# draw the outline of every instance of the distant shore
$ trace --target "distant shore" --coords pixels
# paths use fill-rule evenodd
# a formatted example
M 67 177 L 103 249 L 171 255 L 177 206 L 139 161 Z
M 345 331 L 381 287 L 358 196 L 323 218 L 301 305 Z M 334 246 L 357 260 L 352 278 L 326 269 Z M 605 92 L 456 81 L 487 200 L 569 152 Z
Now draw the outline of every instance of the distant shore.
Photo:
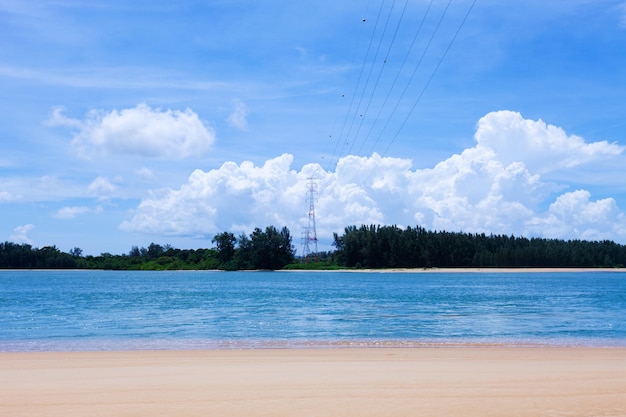
M 359 269 L 337 269 L 329 270 L 319 269 L 311 270 L 305 269 L 279 270 L 290 272 L 340 272 L 371 273 L 520 273 L 535 272 L 539 273 L 562 272 L 626 272 L 626 268 L 388 268 L 374 269 L 363 268 Z
M 465 348 L 280 349 L 192 351 L 62 352 L 28 353 L 0 353 L 0 415 L 16 417 L 46 416 L 51 417 L 115 416 L 120 417 L 143 415 L 192 417 L 213 415 L 222 417 L 301 416 L 354 416 L 437 417 L 512 416 L 525 417 L 566 415 L 577 416 L 626 415 L 626 348 L 535 348 L 469 347 Z
M 454 273 L 502 273 L 513 272 L 517 273 L 524 272 L 539 272 L 543 273 L 550 272 L 626 272 L 626 268 L 533 268 L 531 267 L 525 268 L 435 268 L 350 268 L 316 269 L 277 269 L 276 272 L 352 272 L 385 273 L 389 272 L 398 273 L 443 273 L 447 274 Z M 5 271 L 113 271 L 145 271 L 139 269 L 100 269 L 78 268 L 8 268 L 4 269 L 0 268 L 0 272 Z M 222 272 L 268 272 L 268 270 L 260 269 L 241 269 L 233 271 L 225 271 L 221 269 L 169 269 L 161 271 L 191 271 Z M 144 270 L 146 271 L 159 272 L 159 270 Z

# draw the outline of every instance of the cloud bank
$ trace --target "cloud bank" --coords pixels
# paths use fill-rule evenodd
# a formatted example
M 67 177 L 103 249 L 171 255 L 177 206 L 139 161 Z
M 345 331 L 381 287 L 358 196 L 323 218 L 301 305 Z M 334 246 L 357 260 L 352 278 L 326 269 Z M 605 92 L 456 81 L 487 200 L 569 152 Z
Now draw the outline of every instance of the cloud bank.
M 476 144 L 428 169 L 412 169 L 412 160 L 374 155 L 367 157 L 347 156 L 339 160 L 334 172 L 324 170 L 319 164 L 308 164 L 298 171 L 291 168 L 293 157 L 285 153 L 258 166 L 246 161 L 239 164 L 227 161 L 220 168 L 208 171 L 196 170 L 179 189 L 156 191 L 141 202 L 121 228 L 128 231 L 203 237 L 209 238 L 220 231 L 248 232 L 254 227 L 287 225 L 296 238 L 307 223 L 308 208 L 306 201 L 307 178 L 315 177 L 317 185 L 316 215 L 318 236 L 329 244 L 333 232 L 341 233 L 346 225 L 375 224 L 420 225 L 428 229 L 571 239 L 607 239 L 626 241 L 626 219 L 613 198 L 596 200 L 584 189 L 567 189 L 567 184 L 556 184 L 543 178 L 553 173 L 571 172 L 575 167 L 619 156 L 625 148 L 606 142 L 587 143 L 582 138 L 566 134 L 562 129 L 538 121 L 526 120 L 518 112 L 500 111 L 487 114 L 477 123 Z
M 83 121 L 66 117 L 61 108 L 54 108 L 47 124 L 67 127 L 77 131 L 72 141 L 72 146 L 80 157 L 88 159 L 103 155 L 128 155 L 169 159 L 181 159 L 205 154 L 211 147 L 215 140 L 214 130 L 202 121 L 196 113 L 189 109 L 183 111 L 154 109 L 144 103 L 135 107 L 121 110 L 103 111 L 91 110 Z
M 571 168 L 606 157 L 616 156 L 623 152 L 623 147 L 603 141 L 591 143 L 586 143 L 582 138 L 575 135 L 568 136 L 561 128 L 547 124 L 540 120 L 536 121 L 524 119 L 521 114 L 509 111 L 501 111 L 488 114 L 480 119 L 475 137 L 478 149 L 483 153 L 493 152 L 492 158 L 506 165 L 516 162 L 523 162 L 530 171 L 540 174 L 564 168 Z

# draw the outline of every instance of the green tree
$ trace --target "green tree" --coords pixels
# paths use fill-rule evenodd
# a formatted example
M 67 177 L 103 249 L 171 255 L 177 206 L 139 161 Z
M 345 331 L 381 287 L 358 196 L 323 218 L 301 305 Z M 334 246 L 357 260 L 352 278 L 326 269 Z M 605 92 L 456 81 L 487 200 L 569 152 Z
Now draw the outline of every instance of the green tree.
M 215 243 L 217 248 L 219 261 L 223 264 L 225 264 L 233 259 L 235 252 L 235 245 L 237 240 L 234 234 L 229 232 L 224 232 L 217 235 L 212 239 L 212 243 Z
M 165 252 L 165 248 L 159 244 L 151 243 L 148 247 L 147 251 L 147 255 L 149 259 L 155 259 L 161 256 Z
M 272 270 L 279 269 L 290 263 L 294 262 L 295 258 L 295 252 L 288 228 L 284 227 L 279 231 L 273 226 L 267 226 L 264 232 L 260 228 L 255 228 L 250 237 L 252 253 L 251 258 L 255 269 L 265 269 Z

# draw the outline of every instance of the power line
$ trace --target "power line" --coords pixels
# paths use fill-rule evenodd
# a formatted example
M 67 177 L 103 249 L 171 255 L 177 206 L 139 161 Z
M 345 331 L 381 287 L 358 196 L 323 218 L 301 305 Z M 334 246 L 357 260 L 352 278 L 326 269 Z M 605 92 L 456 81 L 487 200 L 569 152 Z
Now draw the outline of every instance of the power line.
M 372 73 L 377 63 L 377 59 L 385 39 L 385 35 L 392 16 L 396 0 L 392 5 L 387 15 L 381 34 L 377 38 L 377 30 L 384 8 L 385 1 L 382 0 L 376 20 L 354 90 L 347 113 L 346 112 L 340 134 L 335 144 L 335 149 L 329 161 L 328 171 L 341 157 L 349 144 L 348 153 L 351 153 L 359 140 L 365 117 L 369 112 L 385 68 L 403 20 L 407 6 L 408 0 L 405 3 L 386 51 L 385 57 L 380 67 L 372 89 L 368 90 Z M 442 27 L 451 6 L 453 0 L 448 0 L 414 67 L 393 107 L 386 117 L 383 126 L 370 149 L 370 154 L 377 147 L 394 118 L 405 98 L 416 76 Z M 473 0 L 471 4 L 435 66 L 423 85 L 417 97 L 396 131 L 387 144 L 381 156 L 385 156 L 414 112 L 445 59 L 478 0 Z M 360 154 L 377 123 L 382 120 L 381 116 L 396 86 L 421 33 L 435 0 L 430 0 L 422 18 L 390 87 L 387 92 L 384 100 L 358 148 Z M 351 134 L 357 118 L 361 118 L 356 133 Z M 362 80 L 367 66 L 369 67 L 364 85 Z M 368 66 L 368 60 L 373 51 L 374 57 L 372 63 Z M 367 94 L 366 106 L 361 107 Z
M 354 136 L 354 140 L 351 141 L 351 145 L 348 151 L 349 155 L 352 151 L 353 147 L 356 142 L 371 104 L 380 82 L 381 78 L 397 36 L 398 31 L 400 27 L 408 4 L 408 0 L 406 0 L 402 12 L 398 21 L 390 43 L 387 49 L 384 60 L 381 66 L 373 88 L 365 108 L 362 114 L 358 128 Z M 391 16 L 393 9 L 393 5 L 388 17 L 387 22 Z M 363 144 L 362 142 L 361 147 L 362 149 Z M 381 44 L 382 42 L 382 36 L 381 38 Z
M 351 113 L 355 98 L 359 89 L 363 73 L 366 66 L 373 41 L 376 33 L 376 29 L 378 25 L 378 22 L 384 6 L 384 0 L 381 3 L 372 33 L 360 71 L 354 91 L 351 97 L 350 105 L 345 117 L 344 122 L 341 129 L 341 132 L 337 140 L 337 145 L 341 145 L 340 151 L 338 155 L 337 160 L 343 154 L 343 150 L 345 146 L 345 140 L 343 137 L 343 133 L 348 120 Z M 330 162 L 331 165 L 336 157 L 334 152 Z M 366 19 L 363 19 L 363 23 L 365 23 Z
M 408 49 L 391 85 L 383 102 L 376 116 L 374 117 L 373 122 L 364 139 L 361 146 L 356 153 L 360 154 L 367 140 L 372 132 L 382 113 L 395 87 L 413 49 L 422 30 L 424 24 L 433 4 L 434 0 L 431 0 L 419 24 Z
M 412 114 L 438 70 L 448 53 L 469 16 L 477 1 L 478 0 L 473 0 L 471 5 L 446 48 L 443 54 L 429 77 L 423 87 L 415 102 L 398 129 L 381 156 L 385 156 L 389 149 Z
M 437 22 L 437 23 L 426 44 L 414 68 L 393 108 L 387 117 L 382 129 L 375 140 L 370 150 L 370 154 L 376 146 L 386 130 L 403 100 L 404 97 L 412 83 L 415 76 L 431 46 L 435 38 L 438 33 L 451 5 L 452 0 L 448 0 L 448 2 Z M 422 19 L 420 26 L 413 39 L 413 42 L 411 47 L 405 56 L 403 63 L 408 59 L 408 55 L 421 30 L 421 28 L 431 8 L 433 1 L 431 0 Z M 362 172 L 362 166 L 353 176 L 350 182 Z M 371 174 L 371 170 L 364 178 L 367 179 Z M 387 98 L 391 93 L 392 89 L 390 89 L 388 93 Z
M 361 68 L 361 72 L 359 78 L 355 87 L 355 92 L 351 95 L 352 99 L 339 134 L 335 139 L 335 146 L 327 165 L 327 172 L 331 169 L 334 158 L 337 153 L 338 148 L 342 140 L 343 133 L 347 120 L 348 116 L 350 113 L 353 102 L 353 98 L 356 96 L 356 92 L 364 66 L 362 64 Z M 364 23 L 366 22 L 366 18 L 362 18 L 362 22 L 361 26 L 352 58 L 350 68 L 354 67 L 354 66 L 359 48 L 361 39 L 363 33 Z M 370 0 L 368 0 L 367 5 L 365 10 L 367 11 L 369 8 Z M 342 93 L 341 97 L 345 99 L 345 93 Z M 332 135 L 329 136 L 332 138 Z
M 413 71 L 401 94 L 386 121 L 381 131 L 375 141 L 371 149 L 373 150 L 380 140 L 401 103 L 412 82 L 412 81 L 421 65 L 434 39 L 438 32 L 452 2 L 452 0 L 449 0 L 429 39 Z

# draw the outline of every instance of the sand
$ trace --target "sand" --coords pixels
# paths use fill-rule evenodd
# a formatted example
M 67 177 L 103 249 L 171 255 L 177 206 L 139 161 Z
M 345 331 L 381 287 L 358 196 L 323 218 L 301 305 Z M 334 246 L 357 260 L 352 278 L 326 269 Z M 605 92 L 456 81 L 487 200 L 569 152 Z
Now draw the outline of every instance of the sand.
M 361 273 L 365 272 L 374 273 L 463 273 L 550 273 L 557 272 L 578 273 L 601 272 L 612 272 L 621 273 L 626 272 L 626 268 L 568 268 L 564 267 L 554 268 L 480 268 L 441 268 L 436 267 L 432 268 L 393 268 L 371 269 L 350 269 L 328 270 L 328 272 L 352 272 Z M 290 272 L 304 271 L 305 272 L 312 272 L 312 270 L 287 270 Z M 324 272 L 324 270 L 318 270 L 314 272 Z
M 0 353 L 0 416 L 92 417 L 101 416 L 247 416 L 457 416 L 626 416 L 626 348 L 544 348 L 464 347 L 460 348 L 268 349 L 244 350 Z

